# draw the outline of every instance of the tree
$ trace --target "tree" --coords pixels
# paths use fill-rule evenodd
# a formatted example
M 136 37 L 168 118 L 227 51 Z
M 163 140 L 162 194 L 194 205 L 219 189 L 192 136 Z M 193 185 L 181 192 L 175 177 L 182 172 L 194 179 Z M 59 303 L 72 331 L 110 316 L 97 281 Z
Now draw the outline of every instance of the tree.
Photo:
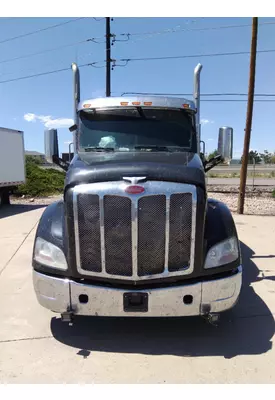
M 265 164 L 274 164 L 275 162 L 275 152 L 271 153 L 267 150 L 264 150 L 264 153 L 260 153 L 260 155 Z
M 264 150 L 264 153 L 260 153 L 260 156 L 263 161 L 265 164 L 269 164 L 271 163 L 271 159 L 272 155 L 269 151 L 268 153 L 268 150 Z
M 206 158 L 209 160 L 212 158 L 216 157 L 218 154 L 217 148 L 216 150 L 212 151 L 214 152 L 209 153 L 208 157 Z
M 252 164 L 254 163 L 253 159 L 255 160 L 255 164 L 257 164 L 261 163 L 262 159 L 258 152 L 253 150 L 251 150 L 249 151 L 248 160 L 248 164 Z M 242 163 L 243 157 L 242 155 L 241 159 L 241 163 Z

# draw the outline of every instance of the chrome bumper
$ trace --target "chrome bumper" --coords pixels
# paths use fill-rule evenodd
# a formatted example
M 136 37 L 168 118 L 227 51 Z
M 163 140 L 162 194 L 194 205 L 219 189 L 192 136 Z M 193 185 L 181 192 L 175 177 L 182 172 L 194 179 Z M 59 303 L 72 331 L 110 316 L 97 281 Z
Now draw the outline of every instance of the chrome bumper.
M 237 273 L 227 278 L 201 282 L 194 284 L 146 290 L 126 290 L 78 283 L 68 279 L 62 279 L 49 276 L 33 271 L 33 282 L 38 302 L 44 307 L 58 313 L 63 313 L 70 310 L 76 315 L 99 316 L 110 316 L 114 317 L 118 316 L 141 317 L 168 317 L 204 315 L 205 311 L 213 313 L 218 313 L 224 311 L 233 307 L 237 301 L 240 293 L 242 281 L 242 267 L 240 266 Z M 130 292 L 144 292 L 148 294 L 148 312 L 125 312 L 123 305 L 123 295 Z M 79 301 L 79 295 L 88 295 L 88 301 L 85 305 Z M 191 304 L 184 304 L 183 299 L 186 295 L 192 296 L 193 300 Z

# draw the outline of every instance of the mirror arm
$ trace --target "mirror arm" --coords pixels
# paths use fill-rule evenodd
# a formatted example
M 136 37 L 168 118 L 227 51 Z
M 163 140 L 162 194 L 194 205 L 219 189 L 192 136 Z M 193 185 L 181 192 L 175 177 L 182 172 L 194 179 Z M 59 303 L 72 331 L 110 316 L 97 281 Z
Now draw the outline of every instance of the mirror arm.
M 67 171 L 69 167 L 69 164 L 66 162 L 65 162 L 60 158 L 56 156 L 53 156 L 53 162 L 65 171 Z
M 221 155 L 217 155 L 217 156 L 212 158 L 204 163 L 204 168 L 205 172 L 207 172 L 219 164 L 224 161 L 222 156 Z

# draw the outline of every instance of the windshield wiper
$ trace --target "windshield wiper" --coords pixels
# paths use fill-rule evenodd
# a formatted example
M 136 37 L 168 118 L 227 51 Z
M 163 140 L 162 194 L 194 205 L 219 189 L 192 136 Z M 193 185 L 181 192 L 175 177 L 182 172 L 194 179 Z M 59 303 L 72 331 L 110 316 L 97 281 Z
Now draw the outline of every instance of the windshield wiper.
M 149 145 L 139 145 L 134 147 L 135 150 L 142 150 L 149 151 L 147 150 L 158 151 L 164 151 L 168 152 L 169 150 L 169 148 L 165 146 Z
M 109 147 L 100 147 L 94 146 L 92 147 L 86 147 L 84 148 L 85 152 L 93 152 L 91 151 L 100 152 L 112 152 L 116 149 Z
M 171 146 L 145 145 L 139 145 L 134 147 L 134 149 L 138 150 L 151 151 L 156 151 L 173 152 L 185 152 L 189 150 L 185 147 L 177 146 Z

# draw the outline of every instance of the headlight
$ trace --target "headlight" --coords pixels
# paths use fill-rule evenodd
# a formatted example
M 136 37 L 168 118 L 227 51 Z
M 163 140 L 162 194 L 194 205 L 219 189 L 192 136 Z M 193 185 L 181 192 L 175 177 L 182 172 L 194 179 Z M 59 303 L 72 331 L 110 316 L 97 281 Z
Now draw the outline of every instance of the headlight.
M 64 254 L 61 249 L 49 242 L 39 237 L 35 241 L 34 258 L 35 260 L 40 263 L 48 266 L 54 268 L 62 270 L 67 270 L 67 263 Z
M 210 249 L 207 254 L 204 267 L 205 269 L 217 267 L 227 264 L 236 260 L 239 256 L 239 248 L 238 241 L 236 237 L 232 237 L 219 243 L 211 248 Z

